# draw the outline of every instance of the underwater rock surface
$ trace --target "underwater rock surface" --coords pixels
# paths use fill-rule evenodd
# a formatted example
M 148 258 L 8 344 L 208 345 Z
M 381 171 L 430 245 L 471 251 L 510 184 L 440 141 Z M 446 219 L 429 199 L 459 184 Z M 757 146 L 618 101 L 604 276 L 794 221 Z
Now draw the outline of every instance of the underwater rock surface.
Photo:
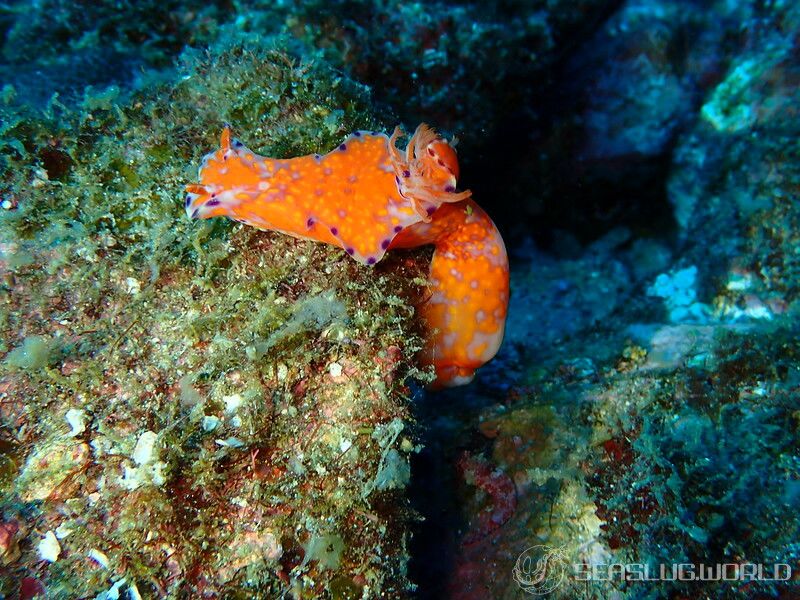
M 129 103 L 108 97 L 50 117 L 11 103 L 5 106 L 4 207 L 0 229 L 3 353 L 0 393 L 3 548 L 0 588 L 6 597 L 32 597 L 31 585 L 55 598 L 102 597 L 226 597 L 331 596 L 341 598 L 400 594 L 410 586 L 405 575 L 408 505 L 402 494 L 408 479 L 408 457 L 415 449 L 404 380 L 422 338 L 410 303 L 426 270 L 412 255 L 392 257 L 375 269 L 360 269 L 347 256 L 329 248 L 252 231 L 231 222 L 192 225 L 184 216 L 180 192 L 188 171 L 217 136 L 220 120 L 234 121 L 261 145 L 318 150 L 354 126 L 371 127 L 364 89 L 325 68 L 304 66 L 282 54 L 231 49 L 217 57 L 185 63 L 183 82 L 134 95 Z

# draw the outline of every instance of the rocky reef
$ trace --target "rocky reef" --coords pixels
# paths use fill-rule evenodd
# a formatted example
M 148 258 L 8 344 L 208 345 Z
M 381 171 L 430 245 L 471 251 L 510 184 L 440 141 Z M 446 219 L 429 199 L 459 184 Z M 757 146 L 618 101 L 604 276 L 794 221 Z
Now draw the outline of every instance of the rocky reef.
M 409 587 L 404 572 L 409 508 L 401 493 L 409 478 L 408 455 L 415 450 L 404 381 L 421 338 L 410 302 L 418 293 L 425 266 L 408 255 L 393 257 L 374 270 L 359 269 L 345 254 L 326 247 L 263 234 L 231 222 L 190 223 L 184 215 L 179 193 L 227 120 L 271 152 L 320 151 L 351 129 L 376 126 L 367 112 L 368 91 L 325 67 L 303 65 L 283 54 L 231 48 L 214 58 L 185 59 L 182 82 L 122 97 L 88 95 L 79 106 L 53 105 L 43 116 L 9 102 L 4 106 L 4 208 L 2 216 L 2 431 L 2 590 L 9 597 L 32 597 L 42 590 L 50 597 L 232 597 L 320 597 L 348 598 L 397 593 Z
M 512 306 L 504 372 L 488 373 L 475 397 L 494 397 L 488 408 L 478 399 L 469 423 L 451 424 L 455 445 L 478 449 L 515 487 L 502 500 L 464 478 L 460 493 L 467 508 L 462 537 L 451 544 L 452 574 L 443 592 L 457 598 L 513 597 L 522 590 L 558 598 L 790 598 L 795 596 L 800 524 L 794 514 L 798 446 L 797 309 L 797 128 L 797 47 L 790 34 L 800 27 L 800 14 L 794 6 L 713 5 L 717 21 L 701 17 L 682 54 L 665 54 L 672 40 L 693 16 L 691 5 L 678 18 L 671 3 L 630 2 L 596 34 L 614 39 L 595 46 L 601 52 L 625 47 L 636 68 L 628 71 L 618 59 L 597 68 L 603 77 L 589 80 L 615 96 L 653 86 L 660 98 L 637 103 L 592 96 L 590 113 L 581 112 L 586 145 L 558 166 L 582 165 L 579 188 L 601 177 L 617 190 L 629 189 L 609 174 L 609 167 L 643 173 L 641 158 L 659 162 L 667 217 L 648 223 L 610 220 L 610 229 L 586 246 L 574 242 L 584 234 L 587 217 L 580 217 L 571 239 L 555 240 L 548 255 L 535 248 L 520 249 L 511 286 L 517 309 Z M 655 56 L 678 58 L 693 69 L 712 67 L 713 78 L 686 71 L 679 81 L 690 88 L 674 96 L 670 76 L 643 73 Z M 691 57 L 711 39 L 724 40 L 729 50 L 710 53 L 704 65 Z M 639 197 L 619 197 L 615 208 L 654 197 L 644 189 Z M 688 565 L 692 579 L 678 580 L 672 565 Z M 487 530 L 482 524 L 487 509 L 502 526 Z M 747 27 L 736 41 L 718 28 Z M 660 37 L 653 37 L 652 18 L 667 23 Z M 715 565 L 728 565 L 728 580 L 714 572 Z M 551 560 L 546 571 L 534 570 L 539 559 Z M 515 508 L 510 517 L 503 506 L 513 501 Z M 571 112 L 563 122 L 579 123 Z M 536 305 L 544 317 L 529 310 Z
M 800 9 L 791 2 L 632 0 L 542 1 L 209 3 L 200 8 L 179 2 L 70 3 L 46 0 L 1 7 L 0 142 L 0 598 L 37 598 L 522 598 L 532 594 L 565 599 L 794 598 L 799 570 L 800 348 L 798 344 L 800 132 Z M 434 393 L 421 389 L 432 376 L 415 365 L 426 334 L 415 309 L 425 296 L 430 251 L 393 251 L 374 267 L 360 266 L 338 249 L 221 220 L 189 221 L 181 197 L 226 123 L 250 147 L 264 155 L 286 157 L 329 151 L 353 130 L 410 129 L 423 120 L 458 138 L 463 183 L 499 225 L 511 257 L 511 297 L 506 338 L 498 356 L 466 387 Z M 680 581 L 671 571 L 675 565 L 736 567 L 736 578 Z

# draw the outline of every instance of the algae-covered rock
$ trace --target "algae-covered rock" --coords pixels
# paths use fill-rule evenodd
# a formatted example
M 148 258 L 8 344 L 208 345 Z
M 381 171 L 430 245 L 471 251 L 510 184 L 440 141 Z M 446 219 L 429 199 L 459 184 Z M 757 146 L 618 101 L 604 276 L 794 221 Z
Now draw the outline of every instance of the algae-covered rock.
M 646 568 L 656 578 L 663 564 L 670 575 L 673 564 L 710 565 L 735 563 L 745 556 L 772 577 L 774 564 L 781 579 L 751 580 L 750 589 L 765 596 L 791 593 L 794 583 L 784 578 L 797 564 L 796 540 L 800 522 L 790 507 L 796 499 L 796 487 L 785 475 L 798 460 L 796 397 L 800 380 L 796 375 L 799 352 L 796 327 L 785 321 L 775 328 L 707 327 L 710 331 L 700 338 L 687 325 L 682 331 L 687 340 L 678 344 L 709 355 L 703 363 L 679 359 L 668 364 L 615 367 L 606 361 L 592 378 L 576 378 L 567 365 L 570 348 L 544 372 L 531 373 L 508 401 L 486 408 L 481 415 L 480 431 L 489 447 L 490 470 L 461 472 L 466 524 L 457 549 L 455 569 L 449 579 L 448 592 L 456 598 L 513 597 L 523 591 L 567 599 L 580 597 L 589 577 L 598 597 L 634 598 L 673 595 L 735 598 L 739 581 L 629 579 L 624 593 L 618 593 L 623 574 L 613 570 L 628 564 L 627 574 Z M 534 571 L 536 560 L 550 556 L 548 573 Z M 512 493 L 499 493 L 501 477 L 513 481 Z M 643 341 L 645 352 L 652 348 L 652 339 Z M 494 525 L 479 517 L 490 514 Z M 602 342 L 614 347 L 613 336 Z
M 795 110 L 800 98 L 795 82 L 800 72 L 794 53 L 793 38 L 785 33 L 800 28 L 800 9 L 793 3 L 776 5 L 764 14 L 764 25 L 753 32 L 757 40 L 737 53 L 701 108 L 696 123 L 680 138 L 673 157 L 667 192 L 692 260 L 700 261 L 707 275 L 722 280 L 724 288 L 715 299 L 716 308 L 732 319 L 770 320 L 791 311 L 798 294 L 798 227 L 800 216 L 795 196 L 800 174 L 796 140 L 800 127 Z
M 36 450 L 28 456 L 27 460 L 20 472 L 16 482 L 17 492 L 22 500 L 28 502 L 48 499 L 69 478 L 75 477 L 81 469 L 87 466 L 90 456 L 89 448 L 86 444 L 69 439 L 64 440 L 57 437 L 53 440 L 42 439 Z
M 424 254 L 390 257 L 375 268 L 361 267 L 337 249 L 251 229 L 223 220 L 193 224 L 184 215 L 181 192 L 226 121 L 251 145 L 272 156 L 325 150 L 351 129 L 375 127 L 365 89 L 322 65 L 301 63 L 281 53 L 233 46 L 206 58 L 185 54 L 182 80 L 126 98 L 117 96 L 44 117 L 5 105 L 2 186 L 15 203 L 0 214 L 0 269 L 3 280 L 0 436 L 10 456 L 0 492 L 0 515 L 25 525 L 9 537 L 0 582 L 0 594 L 15 597 L 28 580 L 54 598 L 101 597 L 320 597 L 325 595 L 402 596 L 410 585 L 405 575 L 407 508 L 399 486 L 408 481 L 408 445 L 396 435 L 375 435 L 410 422 L 405 383 L 421 341 L 413 307 L 424 268 Z M 65 160 L 43 160 L 57 151 Z M 22 252 L 29 260 L 11 260 Z

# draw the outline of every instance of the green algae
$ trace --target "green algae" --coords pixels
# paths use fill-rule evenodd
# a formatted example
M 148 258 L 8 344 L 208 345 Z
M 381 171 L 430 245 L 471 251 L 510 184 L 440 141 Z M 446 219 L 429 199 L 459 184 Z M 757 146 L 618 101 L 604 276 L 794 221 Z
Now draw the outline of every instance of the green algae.
M 31 371 L 35 371 L 41 369 L 47 365 L 52 354 L 53 343 L 43 336 L 32 336 L 24 339 L 22 344 L 7 354 L 5 358 L 5 364 L 12 369 Z
M 321 568 L 328 570 L 337 570 L 340 565 L 341 556 L 345 548 L 344 542 L 340 536 L 335 534 L 322 534 L 320 535 L 312 535 L 309 539 L 304 548 L 306 561 L 316 561 Z
M 276 345 L 302 332 L 313 331 L 319 332 L 337 322 L 342 322 L 348 317 L 345 305 L 337 299 L 330 290 L 304 299 L 296 304 L 292 316 L 284 321 L 282 325 L 261 342 L 257 342 L 246 350 L 248 357 L 254 360 L 260 359 Z

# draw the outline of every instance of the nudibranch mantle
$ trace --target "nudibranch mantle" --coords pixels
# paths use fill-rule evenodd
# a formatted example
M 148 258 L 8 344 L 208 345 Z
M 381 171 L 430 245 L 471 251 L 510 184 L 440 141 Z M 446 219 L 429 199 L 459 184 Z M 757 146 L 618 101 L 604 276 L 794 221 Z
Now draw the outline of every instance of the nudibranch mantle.
M 390 249 L 433 244 L 435 248 L 429 275 L 430 295 L 419 308 L 431 331 L 421 360 L 435 368 L 437 378 L 432 387 L 459 385 L 471 381 L 475 370 L 495 355 L 503 337 L 508 298 L 508 264 L 504 243 L 492 220 L 472 199 L 470 191 L 455 191 L 459 170 L 455 149 L 424 123 L 418 127 L 404 152 L 397 148 L 400 128 L 390 136 L 377 132 L 355 131 L 332 152 L 280 160 L 259 156 L 231 136 L 229 128 L 223 129 L 220 149 L 205 156 L 199 170 L 199 183 L 187 186 L 184 205 L 190 219 L 225 216 L 255 227 L 339 246 L 360 263 L 373 266 Z

